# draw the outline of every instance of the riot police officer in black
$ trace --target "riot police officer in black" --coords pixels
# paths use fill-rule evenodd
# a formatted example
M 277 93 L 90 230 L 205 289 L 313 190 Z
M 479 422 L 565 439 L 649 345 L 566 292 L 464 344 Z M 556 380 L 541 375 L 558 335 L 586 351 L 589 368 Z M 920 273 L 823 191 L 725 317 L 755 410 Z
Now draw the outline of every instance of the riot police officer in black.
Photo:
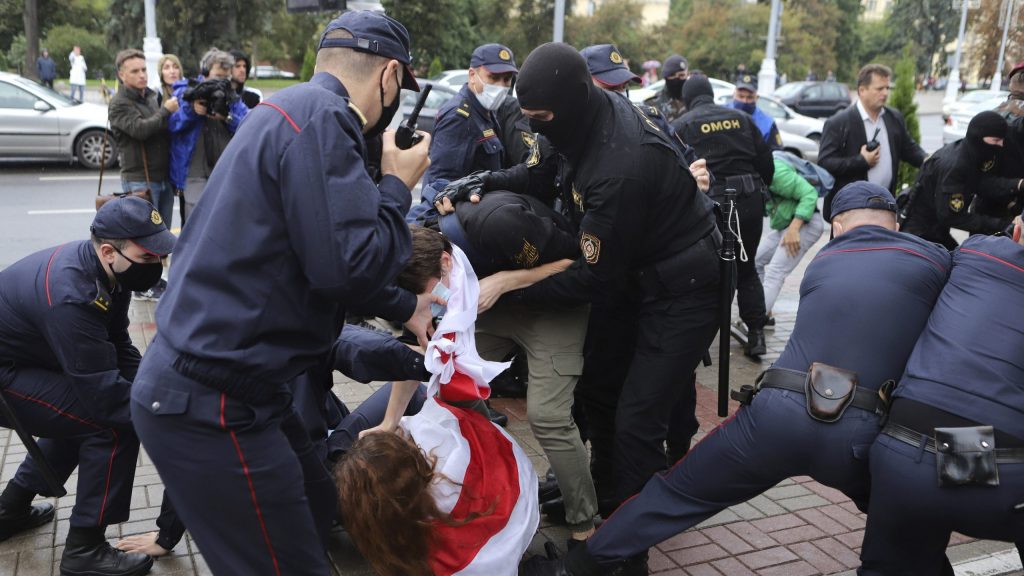
M 699 157 L 706 159 L 708 168 L 717 180 L 710 190 L 711 197 L 717 201 L 723 200 L 725 189 L 732 188 L 738 191 L 739 232 L 742 242 L 737 267 L 738 300 L 740 316 L 748 328 L 748 343 L 743 352 L 749 356 L 758 357 L 766 353 L 763 327 L 766 320 L 766 313 L 763 287 L 755 269 L 754 259 L 762 232 L 764 211 L 763 191 L 771 184 L 774 173 L 774 166 L 772 154 L 761 133 L 748 115 L 738 110 L 715 105 L 713 91 L 706 75 L 693 75 L 683 87 L 681 95 L 689 111 L 673 123 L 672 127 L 681 138 L 696 150 Z

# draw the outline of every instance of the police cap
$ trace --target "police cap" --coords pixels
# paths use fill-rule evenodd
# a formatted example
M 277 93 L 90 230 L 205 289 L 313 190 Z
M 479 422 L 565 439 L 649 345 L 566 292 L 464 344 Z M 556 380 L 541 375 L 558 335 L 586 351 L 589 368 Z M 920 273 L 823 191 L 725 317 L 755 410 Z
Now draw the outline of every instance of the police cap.
M 630 71 L 626 65 L 618 49 L 612 44 L 601 44 L 586 47 L 579 52 L 586 60 L 587 66 L 593 78 L 603 85 L 611 87 L 618 86 L 631 82 L 640 82 L 641 78 Z
M 747 90 L 751 92 L 757 92 L 757 85 L 756 78 L 749 75 L 745 74 L 738 79 L 735 85 L 737 90 Z
M 839 190 L 833 199 L 831 215 L 833 219 L 839 214 L 846 211 L 858 209 L 869 209 L 886 210 L 897 213 L 897 206 L 895 200 L 888 190 L 876 184 L 865 181 L 856 181 L 845 186 Z
M 485 194 L 477 204 L 468 202 L 460 203 L 457 212 L 471 242 L 492 260 L 506 262 L 500 268 L 505 270 L 510 263 L 516 268 L 531 268 L 540 264 L 561 258 L 575 258 L 577 249 L 574 241 L 567 247 L 549 245 L 557 226 L 553 220 L 557 217 L 551 209 L 532 197 L 505 191 L 496 191 Z
M 171 253 L 176 241 L 175 236 L 169 232 L 159 213 L 152 204 L 141 198 L 131 195 L 107 201 L 97 212 L 90 229 L 94 237 L 104 239 L 128 239 L 149 253 L 159 256 L 164 256 Z
M 483 67 L 489 72 L 493 74 L 518 73 L 513 53 L 509 48 L 503 45 L 491 43 L 479 46 L 472 53 L 470 65 L 471 68 Z
M 317 50 L 324 48 L 347 48 L 396 60 L 404 65 L 405 72 L 401 88 L 418 91 L 420 90 L 411 66 L 410 37 L 406 28 L 398 21 L 384 14 L 369 10 L 348 11 L 330 22 L 322 33 Z M 327 38 L 328 33 L 336 30 L 345 30 L 351 34 L 352 38 Z
M 662 71 L 662 77 L 667 78 L 681 71 L 686 72 L 688 69 L 688 63 L 687 59 L 677 54 L 673 54 L 666 58 Z

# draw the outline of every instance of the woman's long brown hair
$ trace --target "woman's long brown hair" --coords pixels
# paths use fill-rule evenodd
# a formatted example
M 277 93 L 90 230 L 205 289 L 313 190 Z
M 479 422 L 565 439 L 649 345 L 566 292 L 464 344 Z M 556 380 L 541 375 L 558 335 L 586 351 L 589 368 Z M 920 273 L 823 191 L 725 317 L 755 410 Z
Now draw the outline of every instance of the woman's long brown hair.
M 357 440 L 335 469 L 344 526 L 361 553 L 380 576 L 432 576 L 428 560 L 433 542 L 432 522 L 437 519 L 447 519 L 447 515 L 440 511 L 429 488 L 435 477 L 435 460 L 426 456 L 420 448 L 408 439 L 396 433 L 374 433 Z

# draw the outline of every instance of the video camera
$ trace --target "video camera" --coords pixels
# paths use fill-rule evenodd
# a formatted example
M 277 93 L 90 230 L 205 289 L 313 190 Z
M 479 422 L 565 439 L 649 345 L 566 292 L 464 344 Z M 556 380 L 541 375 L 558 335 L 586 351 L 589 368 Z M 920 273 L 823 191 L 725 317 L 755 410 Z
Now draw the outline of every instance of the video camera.
M 226 118 L 230 112 L 230 106 L 240 98 L 234 90 L 229 79 L 208 79 L 201 82 L 190 81 L 189 86 L 182 95 L 182 100 L 192 103 L 198 101 L 203 103 L 211 115 L 216 115 Z

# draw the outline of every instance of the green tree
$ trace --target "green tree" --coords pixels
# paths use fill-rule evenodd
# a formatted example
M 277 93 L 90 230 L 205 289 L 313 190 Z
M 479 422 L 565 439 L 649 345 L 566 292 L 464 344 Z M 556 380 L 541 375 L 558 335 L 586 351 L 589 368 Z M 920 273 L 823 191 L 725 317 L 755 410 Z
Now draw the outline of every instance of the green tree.
M 836 7 L 838 14 L 837 20 L 832 24 L 837 32 L 834 48 L 836 63 L 835 73 L 838 81 L 850 83 L 855 80 L 859 68 L 858 53 L 860 46 L 860 16 L 862 8 L 861 0 L 837 0 Z
M 940 73 L 946 69 L 945 46 L 957 37 L 959 21 L 959 12 L 953 8 L 950 0 L 896 0 L 888 22 L 891 32 L 896 38 L 905 40 L 901 43 L 897 42 L 898 48 L 894 53 L 899 54 L 906 45 L 910 44 L 915 60 L 915 69 L 930 73 Z
M 51 27 L 46 34 L 44 42 L 57 66 L 58 78 L 67 78 L 70 71 L 70 63 L 68 57 L 74 45 L 80 46 L 89 68 L 87 74 L 89 78 L 98 78 L 101 74 L 108 79 L 115 79 L 114 59 L 117 49 L 109 46 L 103 34 L 67 24 Z
M 485 38 L 481 30 L 477 4 L 471 0 L 436 0 L 430 3 L 395 0 L 384 0 L 382 3 L 389 14 L 404 24 L 409 30 L 412 45 L 413 65 L 418 68 L 429 64 L 435 57 L 440 60 L 445 69 L 468 67 L 470 56 L 474 48 L 485 41 L 497 41 L 492 38 Z
M 308 81 L 314 73 L 316 61 L 316 45 L 314 44 L 308 47 L 304 56 L 303 63 L 299 77 L 303 81 Z
M 895 85 L 890 98 L 889 104 L 903 114 L 908 132 L 915 141 L 920 141 L 920 129 L 917 114 L 917 106 L 914 102 L 916 70 L 914 60 L 908 48 L 895 68 Z M 901 163 L 897 185 L 897 190 L 901 189 L 903 185 L 912 185 L 919 170 L 906 163 Z
M 652 58 L 664 58 L 660 53 L 652 52 L 648 31 L 643 27 L 642 14 L 642 6 L 635 0 L 609 0 L 601 5 L 592 16 L 573 17 L 567 18 L 565 38 L 567 42 L 578 48 L 596 44 L 614 43 L 624 57 L 628 59 L 633 69 L 638 71 L 643 61 Z

